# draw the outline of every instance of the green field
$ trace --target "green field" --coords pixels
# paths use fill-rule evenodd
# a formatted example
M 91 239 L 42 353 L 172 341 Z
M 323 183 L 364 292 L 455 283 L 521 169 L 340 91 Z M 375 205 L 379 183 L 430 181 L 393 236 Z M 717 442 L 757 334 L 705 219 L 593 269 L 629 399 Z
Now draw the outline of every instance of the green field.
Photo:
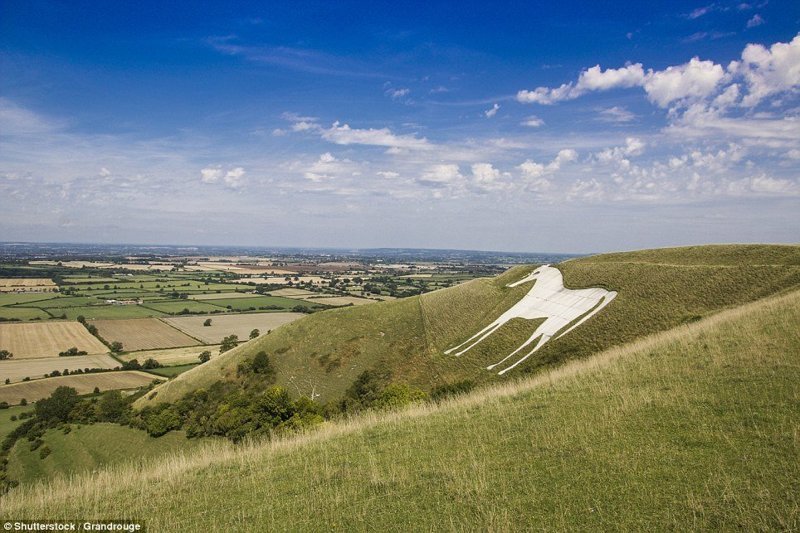
M 52 317 L 48 313 L 43 310 L 37 308 L 17 307 L 0 307 L 0 318 L 25 320 L 36 319 L 47 319 Z M 59 311 L 56 315 L 61 315 Z
M 497 361 L 497 354 L 508 353 L 522 343 L 535 329 L 539 322 L 518 320 L 506 325 L 480 345 L 459 358 L 443 354 L 446 349 L 459 344 L 493 320 L 525 294 L 530 286 L 506 287 L 508 283 L 521 279 L 534 267 L 515 267 L 497 278 L 472 280 L 454 287 L 399 300 L 355 308 L 344 308 L 313 314 L 236 349 L 198 369 L 160 386 L 155 401 L 174 401 L 190 391 L 222 379 L 235 379 L 236 366 L 262 349 L 272 356 L 279 382 L 298 395 L 314 395 L 322 402 L 338 399 L 364 370 L 389 371 L 393 377 L 425 390 L 466 379 L 484 384 L 505 379 L 485 370 L 486 365 Z M 680 250 L 659 250 L 575 259 L 556 266 L 563 271 L 566 285 L 571 288 L 602 287 L 620 292 L 615 301 L 600 313 L 568 335 L 551 342 L 512 373 L 511 378 L 580 357 L 660 331 L 697 320 L 715 312 L 800 286 L 800 246 L 711 246 L 691 250 L 682 264 Z M 751 264 L 737 264 L 739 255 Z
M 206 450 L 182 459 L 152 462 L 53 484 L 46 492 L 37 486 L 13 491 L 0 502 L 0 513 L 17 519 L 45 517 L 54 519 L 115 517 L 146 520 L 151 530 L 168 530 L 177 522 L 186 530 L 266 531 L 278 530 L 349 531 L 396 530 L 398 525 L 417 531 L 486 530 L 650 531 L 655 530 L 797 530 L 800 526 L 800 448 L 797 437 L 800 427 L 800 291 L 728 311 L 533 377 L 484 390 L 437 405 L 427 404 L 396 413 L 372 414 L 326 426 L 315 432 L 251 447 Z
M 187 451 L 200 447 L 206 440 L 200 439 L 188 440 L 182 432 L 172 432 L 160 438 L 152 438 L 143 431 L 114 424 L 99 423 L 86 426 L 73 426 L 68 434 L 56 429 L 47 431 L 42 439 L 53 452 L 43 460 L 39 456 L 39 450 L 31 451 L 27 441 L 18 442 L 9 455 L 9 471 L 10 477 L 23 483 L 30 483 L 37 480 L 50 479 L 60 475 L 67 476 L 96 469 L 101 466 L 132 462 L 138 462 L 157 457 L 180 450 Z
M 256 296 L 249 298 L 213 299 L 203 300 L 203 303 L 239 311 L 246 310 L 255 310 L 264 307 L 277 307 L 281 310 L 290 310 L 296 306 L 301 305 L 306 305 L 313 308 L 313 305 L 299 300 L 276 296 Z
M 136 305 L 101 305 L 97 306 L 79 307 L 49 309 L 50 312 L 56 316 L 60 316 L 65 313 L 68 320 L 74 320 L 79 316 L 84 316 L 87 320 L 96 319 L 130 318 L 151 317 L 155 317 L 164 316 L 164 313 Z
M 32 412 L 33 408 L 32 406 L 13 406 L 6 409 L 0 409 L 0 442 L 21 422 L 18 420 L 14 421 L 10 420 L 12 416 L 18 416 L 24 411 Z
M 171 301 L 147 302 L 146 307 L 163 313 L 172 314 L 178 314 L 185 310 L 187 310 L 192 313 L 209 313 L 213 311 L 221 311 L 222 309 L 213 305 L 209 305 L 203 302 L 199 302 L 192 300 L 176 300 Z
M 0 293 L 0 306 L 7 306 L 17 304 L 30 304 L 34 302 L 46 301 L 53 301 L 58 298 L 58 295 L 53 293 Z

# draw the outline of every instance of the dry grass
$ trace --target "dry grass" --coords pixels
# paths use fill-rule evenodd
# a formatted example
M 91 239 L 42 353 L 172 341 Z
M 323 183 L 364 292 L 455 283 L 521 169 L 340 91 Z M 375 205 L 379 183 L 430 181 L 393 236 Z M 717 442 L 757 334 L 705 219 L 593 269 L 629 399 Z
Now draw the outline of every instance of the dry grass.
M 33 287 L 55 287 L 56 285 L 51 279 L 47 278 L 0 278 L 0 287 L 4 288 Z
M 231 335 L 237 335 L 240 340 L 247 340 L 251 331 L 258 328 L 262 334 L 306 316 L 301 313 L 270 312 L 270 313 L 235 314 L 166 318 L 162 319 L 169 324 L 193 337 L 210 344 L 218 343 L 225 337 Z M 211 326 L 203 326 L 204 321 L 210 317 L 212 321 Z
M 311 303 L 320 303 L 328 305 L 337 306 L 355 305 L 355 306 L 368 304 L 377 302 L 379 300 L 376 300 L 351 296 L 330 296 L 328 297 L 322 296 L 311 298 L 306 298 L 305 300 Z
M 89 322 L 96 326 L 100 335 L 109 342 L 120 341 L 126 351 L 132 351 L 190 346 L 198 344 L 198 340 L 155 318 L 136 318 L 130 319 L 95 320 Z
M 93 374 L 82 374 L 42 379 L 0 386 L 0 402 L 4 401 L 13 405 L 17 404 L 24 398 L 31 402 L 47 397 L 59 386 L 65 386 L 75 388 L 79 394 L 87 394 L 92 392 L 97 386 L 101 391 L 119 389 L 132 389 L 148 385 L 155 380 L 160 381 L 164 379 L 147 373 L 138 371 L 113 371 Z
M 521 381 L 509 382 L 437 405 L 418 405 L 399 412 L 370 413 L 304 434 L 236 448 L 216 443 L 198 452 L 104 470 L 95 473 L 13 491 L 0 502 L 0 511 L 6 518 L 143 517 L 151 530 L 167 530 L 178 524 L 188 530 L 365 530 L 405 528 L 421 530 L 489 530 L 548 529 L 570 530 L 737 529 L 796 529 L 800 523 L 800 507 L 796 491 L 800 426 L 797 410 L 790 407 L 800 393 L 790 372 L 797 373 L 797 322 L 800 318 L 800 292 L 725 311 L 687 326 L 682 326 Z
M 50 357 L 57 357 L 59 353 L 73 347 L 91 354 L 107 353 L 108 349 L 96 338 L 89 333 L 84 326 L 77 322 L 62 322 L 0 324 L 0 349 L 6 349 L 13 353 L 14 359 Z
M 219 345 L 202 345 L 197 346 L 167 349 L 162 349 L 142 351 L 125 353 L 119 356 L 122 360 L 128 361 L 136 358 L 141 364 L 147 359 L 152 358 L 166 366 L 180 365 L 194 363 L 198 363 L 198 357 L 200 353 L 207 350 L 211 352 L 213 357 L 219 353 Z
M 35 379 L 42 378 L 44 374 L 48 374 L 55 370 L 62 371 L 66 369 L 71 371 L 79 369 L 94 368 L 102 368 L 109 369 L 120 366 L 119 362 L 106 354 L 64 357 L 50 357 L 38 359 L 15 359 L 0 361 L 0 383 L 4 383 L 7 378 L 14 382 L 22 381 L 26 376 Z

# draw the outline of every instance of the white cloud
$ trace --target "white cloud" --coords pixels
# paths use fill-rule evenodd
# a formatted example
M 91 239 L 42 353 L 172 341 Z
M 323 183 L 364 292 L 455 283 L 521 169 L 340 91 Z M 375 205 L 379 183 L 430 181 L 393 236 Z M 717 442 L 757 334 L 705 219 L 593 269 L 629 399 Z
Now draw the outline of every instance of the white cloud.
M 5 135 L 23 135 L 49 133 L 55 132 L 62 129 L 66 124 L 62 121 L 56 120 L 48 118 L 17 105 L 7 98 L 0 97 L 0 134 Z
M 200 170 L 202 183 L 211 184 L 221 182 L 226 186 L 232 189 L 237 189 L 243 186 L 244 182 L 243 178 L 246 172 L 243 167 L 236 167 L 224 172 L 221 165 L 207 167 Z
M 395 100 L 403 99 L 410 94 L 411 90 L 407 88 L 390 88 L 385 91 L 386 95 L 392 99 Z
M 770 177 L 763 173 L 757 176 L 734 181 L 730 183 L 726 192 L 731 195 L 738 196 L 751 194 L 769 196 L 795 196 L 800 194 L 800 188 L 796 182 L 786 179 L 778 179 Z
M 488 110 L 484 111 L 484 115 L 488 118 L 491 118 L 495 116 L 500 108 L 500 104 L 494 103 L 492 107 Z
M 692 98 L 701 98 L 706 97 L 714 93 L 718 85 L 722 80 L 725 74 L 721 66 L 710 61 L 702 61 L 695 57 L 685 64 L 678 66 L 671 66 L 662 71 L 653 72 L 648 74 L 644 87 L 649 99 L 664 109 L 674 102 Z
M 218 167 L 208 167 L 201 169 L 201 181 L 208 184 L 215 183 L 219 180 L 222 175 L 221 167 L 217 166 Z
M 108 177 L 112 174 L 110 170 L 109 170 L 105 167 L 101 167 L 100 171 L 99 172 L 99 176 L 104 177 Z
M 399 177 L 400 175 L 399 173 L 392 171 L 379 171 L 375 173 L 377 174 L 377 175 L 386 179 L 393 179 Z
M 769 49 L 759 44 L 750 44 L 743 50 L 741 62 L 732 62 L 728 69 L 743 76 L 747 84 L 748 94 L 743 98 L 742 105 L 749 107 L 755 106 L 764 99 L 775 94 L 787 91 L 797 92 L 800 81 L 800 33 L 790 43 L 774 43 Z
M 756 27 L 762 25 L 766 22 L 759 14 L 755 14 L 752 18 L 747 21 L 746 25 L 747 29 Z
M 337 121 L 328 129 L 321 129 L 322 138 L 332 143 L 343 145 L 358 144 L 363 145 L 382 146 L 392 148 L 412 150 L 430 150 L 433 146 L 424 138 L 419 138 L 414 135 L 396 135 L 387 128 L 373 129 L 353 129 L 347 124 L 341 124 Z
M 461 174 L 457 164 L 437 164 L 429 167 L 425 170 L 421 178 L 417 179 L 420 184 L 437 187 L 442 187 L 450 185 L 456 185 L 463 181 L 465 177 Z
M 544 125 L 544 120 L 536 116 L 529 116 L 524 118 L 520 125 L 536 128 Z
M 479 189 L 487 191 L 496 190 L 506 188 L 506 184 L 502 183 L 500 171 L 488 163 L 476 163 L 471 165 L 471 169 L 474 183 Z
M 632 112 L 623 107 L 618 106 L 614 106 L 610 108 L 602 109 L 598 112 L 597 120 L 613 123 L 625 123 L 633 121 L 636 117 Z
M 580 74 L 576 88 L 581 92 L 594 91 L 603 91 L 618 88 L 628 88 L 638 86 L 642 84 L 645 78 L 645 74 L 641 63 L 636 63 L 617 69 L 608 69 L 603 71 L 598 64 L 586 70 Z
M 574 149 L 562 149 L 551 162 L 546 165 L 535 162 L 529 159 L 524 162 L 517 167 L 521 171 L 523 178 L 529 180 L 535 180 L 546 175 L 552 174 L 561 169 L 563 164 L 577 160 L 578 154 Z

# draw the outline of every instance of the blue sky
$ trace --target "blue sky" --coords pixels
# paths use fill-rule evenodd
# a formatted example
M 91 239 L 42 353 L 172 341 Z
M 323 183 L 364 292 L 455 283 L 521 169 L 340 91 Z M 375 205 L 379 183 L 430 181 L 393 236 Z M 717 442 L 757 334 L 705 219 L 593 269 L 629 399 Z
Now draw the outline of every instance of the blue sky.
M 584 252 L 712 242 L 797 242 L 800 227 L 800 3 L 762 0 L 757 2 L 559 2 L 451 3 L 314 2 L 162 3 L 0 1 L 0 232 L 3 240 L 367 247 L 397 246 L 528 251 Z

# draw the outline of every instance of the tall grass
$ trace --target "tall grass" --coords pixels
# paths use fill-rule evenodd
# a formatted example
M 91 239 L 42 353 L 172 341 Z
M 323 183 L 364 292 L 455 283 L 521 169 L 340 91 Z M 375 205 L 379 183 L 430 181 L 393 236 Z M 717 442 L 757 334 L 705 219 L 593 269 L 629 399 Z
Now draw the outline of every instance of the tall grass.
M 322 530 L 413 529 L 421 530 L 606 529 L 798 529 L 800 518 L 800 291 L 733 309 L 516 382 L 508 382 L 436 405 L 418 405 L 399 412 L 367 414 L 305 434 L 236 448 L 214 445 L 195 453 L 175 455 L 166 460 L 104 470 L 93 474 L 15 490 L 0 501 L 0 518 L 65 518 L 120 517 L 145 520 L 150 530 Z

